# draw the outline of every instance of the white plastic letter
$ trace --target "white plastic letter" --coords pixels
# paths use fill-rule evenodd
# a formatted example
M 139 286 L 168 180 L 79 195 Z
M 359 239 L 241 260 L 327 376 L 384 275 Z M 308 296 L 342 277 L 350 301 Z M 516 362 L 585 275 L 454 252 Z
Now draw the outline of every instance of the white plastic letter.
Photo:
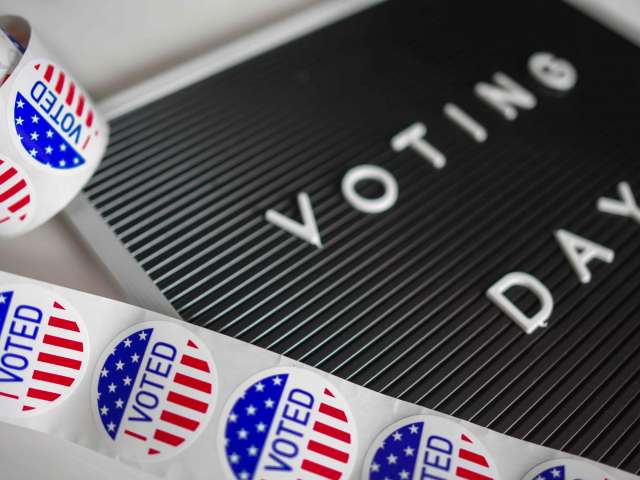
M 473 138 L 476 142 L 481 143 L 487 139 L 487 132 L 485 128 L 454 103 L 448 103 L 444 106 L 443 111 L 446 117 L 459 126 Z
M 399 152 L 409 147 L 411 147 L 424 158 L 430 162 L 435 168 L 440 169 L 446 165 L 446 156 L 423 138 L 427 132 L 426 126 L 422 123 L 418 122 L 411 125 L 407 128 L 394 136 L 391 141 L 391 145 L 394 151 Z
M 632 218 L 634 220 L 638 223 L 640 223 L 640 209 L 634 196 L 630 186 L 627 182 L 622 182 L 618 184 L 618 190 L 621 200 L 604 197 L 598 198 L 597 207 L 600 212 Z
M 547 287 L 536 278 L 529 274 L 522 272 L 511 272 L 506 275 L 488 289 L 486 293 L 487 297 L 501 310 L 522 328 L 527 334 L 531 334 L 538 328 L 547 326 L 547 323 L 553 311 L 554 302 L 551 294 Z M 534 316 L 529 317 L 522 312 L 504 293 L 515 286 L 527 289 L 537 297 L 540 303 L 540 309 Z
M 359 165 L 349 170 L 342 179 L 342 192 L 345 198 L 352 207 L 364 213 L 381 213 L 393 207 L 397 201 L 398 195 L 398 186 L 394 177 L 386 170 L 380 167 L 373 165 Z M 356 184 L 365 180 L 376 181 L 381 183 L 384 189 L 383 195 L 377 198 L 371 199 L 361 196 L 356 189 Z
M 564 59 L 556 57 L 552 53 L 544 52 L 539 52 L 532 54 L 528 61 L 528 68 L 531 75 L 538 81 L 545 86 L 552 89 L 560 91 L 566 91 L 570 90 L 575 86 L 578 77 L 575 69 L 571 63 Z
M 555 236 L 565 254 L 576 273 L 581 283 L 589 283 L 591 279 L 591 273 L 588 268 L 588 264 L 591 260 L 596 259 L 609 263 L 613 261 L 615 256 L 614 251 L 608 248 L 565 230 L 556 230 Z
M 322 248 L 322 243 L 312 206 L 308 194 L 304 192 L 298 194 L 297 199 L 303 222 L 302 224 L 291 219 L 272 209 L 267 210 L 265 217 L 267 221 L 295 236 L 319 248 Z
M 497 85 L 481 82 L 475 85 L 474 89 L 476 96 L 503 115 L 506 119 L 512 121 L 517 118 L 518 112 L 515 106 L 528 110 L 532 109 L 536 106 L 537 101 L 534 95 L 502 72 L 498 72 L 493 75 L 493 80 Z

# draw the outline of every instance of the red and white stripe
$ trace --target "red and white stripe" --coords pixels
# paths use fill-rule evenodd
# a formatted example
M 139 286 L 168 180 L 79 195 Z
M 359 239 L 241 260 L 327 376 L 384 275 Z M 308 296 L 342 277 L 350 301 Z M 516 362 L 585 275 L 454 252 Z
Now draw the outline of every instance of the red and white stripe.
M 74 112 L 77 118 L 83 120 L 84 124 L 89 128 L 93 127 L 94 117 L 94 113 L 85 96 L 72 80 L 66 77 L 64 71 L 49 63 L 46 67 L 42 68 L 42 77 L 58 95 L 62 95 L 66 105 L 71 108 Z M 33 67 L 40 72 L 41 64 L 37 64 Z
M 346 466 L 349 462 L 350 456 L 349 452 L 352 441 L 347 414 L 344 410 L 336 406 L 336 397 L 329 388 L 324 388 L 324 392 L 318 405 L 311 433 L 307 443 L 301 466 L 302 470 L 311 474 L 316 478 L 323 478 L 331 480 L 337 480 L 343 478 Z
M 54 301 L 48 316 L 43 320 L 42 331 L 29 385 L 22 400 L 22 411 L 36 410 L 56 400 L 69 390 L 78 379 L 81 372 L 83 353 L 86 348 L 80 328 L 77 322 L 68 318 L 64 306 Z
M 475 450 L 473 441 L 466 434 L 461 434 L 462 445 L 458 451 L 458 461 L 456 469 L 456 477 L 461 479 L 472 480 L 495 480 L 491 473 L 491 468 L 486 457 Z
M 0 212 L 0 225 L 9 221 L 15 216 L 20 221 L 24 221 L 27 217 L 31 202 L 30 190 L 25 179 L 16 169 L 0 158 L 0 205 L 4 207 Z
M 171 448 L 178 447 L 184 443 L 189 435 L 197 430 L 208 412 L 213 400 L 214 388 L 211 381 L 213 368 L 201 353 L 199 348 L 193 340 L 187 340 L 186 349 L 178 356 L 171 375 L 167 395 L 155 423 L 156 426 L 150 438 L 134 429 L 130 422 L 123 431 L 123 433 L 143 442 L 148 442 L 147 455 L 156 455 Z

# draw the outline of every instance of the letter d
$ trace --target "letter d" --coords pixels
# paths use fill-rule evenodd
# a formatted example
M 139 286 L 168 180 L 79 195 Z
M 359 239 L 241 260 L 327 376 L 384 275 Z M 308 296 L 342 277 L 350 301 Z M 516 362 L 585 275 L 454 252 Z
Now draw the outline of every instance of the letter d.
M 506 275 L 488 289 L 486 293 L 487 297 L 499 308 L 522 328 L 528 334 L 532 334 L 538 327 L 547 327 L 547 322 L 553 311 L 553 307 L 554 303 L 553 298 L 548 288 L 537 279 L 531 275 L 521 272 L 511 272 Z M 514 286 L 518 286 L 527 289 L 537 297 L 541 305 L 539 310 L 534 316 L 530 317 L 526 315 L 510 300 L 506 297 L 505 292 Z
M 38 103 L 44 94 L 47 90 L 46 86 L 42 81 L 38 80 L 34 84 L 32 88 L 31 87 L 30 95 L 35 102 Z
M 314 398 L 309 392 L 299 389 L 293 389 L 290 393 L 288 398 L 291 403 L 295 403 L 305 408 L 312 408 L 314 403 Z
M 176 358 L 177 354 L 176 348 L 169 344 L 164 342 L 157 342 L 152 348 L 151 354 L 168 360 L 172 361 Z

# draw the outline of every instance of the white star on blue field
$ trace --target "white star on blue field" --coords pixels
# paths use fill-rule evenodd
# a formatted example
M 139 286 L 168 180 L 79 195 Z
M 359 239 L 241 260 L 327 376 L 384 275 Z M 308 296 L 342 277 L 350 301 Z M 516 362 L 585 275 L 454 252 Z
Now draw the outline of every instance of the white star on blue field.
M 14 111 L 15 127 L 19 141 L 32 158 L 42 164 L 47 165 L 53 168 L 66 170 L 76 168 L 84 164 L 85 160 L 50 124 L 48 119 L 39 114 L 23 95 L 17 92 Z

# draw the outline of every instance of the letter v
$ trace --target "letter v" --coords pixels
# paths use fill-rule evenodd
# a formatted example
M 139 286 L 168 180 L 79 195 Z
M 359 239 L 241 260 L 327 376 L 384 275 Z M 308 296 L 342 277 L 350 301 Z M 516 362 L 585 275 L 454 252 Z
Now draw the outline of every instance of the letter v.
M 618 190 L 621 200 L 604 197 L 599 198 L 597 204 L 598 210 L 604 213 L 623 216 L 631 218 L 640 224 L 640 209 L 634 196 L 630 186 L 627 182 L 622 182 L 618 184 Z
M 18 375 L 13 373 L 1 366 L 0 367 L 0 372 L 2 372 L 7 375 L 5 376 L 0 377 L 0 382 L 12 382 L 16 381 L 21 382 L 24 380 Z
M 139 417 L 135 417 L 131 416 L 128 418 L 130 421 L 140 421 L 149 422 L 151 421 L 151 417 L 146 413 L 141 410 L 136 404 L 133 404 L 132 407 L 140 416 Z
M 302 192 L 298 194 L 297 199 L 303 222 L 302 224 L 291 219 L 272 209 L 267 210 L 265 216 L 267 221 L 295 236 L 319 248 L 323 247 L 310 199 L 307 193 Z

